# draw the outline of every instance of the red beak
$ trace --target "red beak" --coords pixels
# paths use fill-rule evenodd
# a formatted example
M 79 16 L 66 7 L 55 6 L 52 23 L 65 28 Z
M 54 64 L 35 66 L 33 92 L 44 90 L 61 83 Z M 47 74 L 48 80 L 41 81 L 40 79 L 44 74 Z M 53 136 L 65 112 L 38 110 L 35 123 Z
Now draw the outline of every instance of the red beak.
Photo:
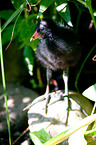
M 34 40 L 38 38 L 40 38 L 40 36 L 38 32 L 37 33 L 37 29 L 36 29 L 34 34 L 33 35 L 30 40 L 30 43 L 33 39 Z

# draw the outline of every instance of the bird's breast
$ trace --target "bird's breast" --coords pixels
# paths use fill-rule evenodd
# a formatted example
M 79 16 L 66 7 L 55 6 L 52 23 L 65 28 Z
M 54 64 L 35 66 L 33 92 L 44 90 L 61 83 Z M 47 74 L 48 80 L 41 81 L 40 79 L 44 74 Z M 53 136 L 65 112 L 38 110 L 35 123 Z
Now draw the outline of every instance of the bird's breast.
M 72 49 L 70 45 L 68 44 L 67 46 L 66 42 L 62 41 L 63 40 L 55 41 L 51 42 L 46 39 L 41 39 L 39 43 L 38 44 L 37 52 L 36 53 L 36 57 L 37 59 L 44 67 L 48 67 L 53 70 L 62 69 L 64 69 L 70 66 L 72 66 L 76 64 L 77 63 L 77 59 L 79 58 L 78 56 L 76 57 L 76 51 L 74 55 L 74 52 L 72 52 Z M 78 52 L 77 54 L 78 55 Z

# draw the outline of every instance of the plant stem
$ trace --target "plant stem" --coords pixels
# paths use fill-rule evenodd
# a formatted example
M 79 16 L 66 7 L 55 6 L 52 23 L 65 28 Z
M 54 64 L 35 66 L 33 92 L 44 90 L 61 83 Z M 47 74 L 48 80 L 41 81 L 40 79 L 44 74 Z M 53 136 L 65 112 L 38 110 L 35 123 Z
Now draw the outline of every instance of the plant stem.
M 96 47 L 96 43 L 89 52 L 85 58 L 81 66 L 76 78 L 75 82 L 75 86 L 78 92 L 79 92 L 78 86 L 77 85 L 80 75 L 85 64 L 87 60 L 92 52 Z
M 1 18 L 0 20 L 0 47 L 1 61 L 1 67 L 2 77 L 2 81 L 4 92 L 4 96 L 6 108 L 7 122 L 8 127 L 9 139 L 9 144 L 11 145 L 11 131 L 10 126 L 9 115 L 8 110 L 7 97 L 6 89 L 5 76 L 4 69 L 3 56 L 2 44 L 1 35 Z

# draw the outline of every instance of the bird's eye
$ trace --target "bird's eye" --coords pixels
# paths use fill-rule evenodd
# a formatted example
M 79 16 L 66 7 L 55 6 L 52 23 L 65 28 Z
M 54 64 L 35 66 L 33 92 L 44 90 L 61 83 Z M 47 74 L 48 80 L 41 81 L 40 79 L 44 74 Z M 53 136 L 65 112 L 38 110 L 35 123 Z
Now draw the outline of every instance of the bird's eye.
M 39 29 L 38 27 L 37 32 L 40 32 L 40 28 Z
M 40 26 L 40 30 L 43 30 L 47 27 L 45 25 L 41 24 Z

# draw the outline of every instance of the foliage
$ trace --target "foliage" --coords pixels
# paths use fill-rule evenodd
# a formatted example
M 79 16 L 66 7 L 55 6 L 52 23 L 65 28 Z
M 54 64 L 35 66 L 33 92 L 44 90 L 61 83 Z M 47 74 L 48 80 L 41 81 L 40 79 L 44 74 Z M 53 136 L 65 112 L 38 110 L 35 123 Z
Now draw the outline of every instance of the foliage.
M 66 22 L 66 24 L 72 27 L 71 15 L 69 5 L 67 1 L 68 0 L 31 0 L 27 1 L 23 0 L 11 0 L 12 3 L 15 10 L 7 10 L 0 11 L 0 18 L 4 20 L 5 22 L 2 27 L 0 32 L 2 32 L 2 42 L 2 43 L 0 41 L 1 48 L 0 46 L 0 50 L 2 50 L 2 44 L 3 43 L 3 45 L 9 42 L 9 43 L 8 47 L 11 43 L 12 39 L 16 39 L 19 44 L 20 42 L 20 46 L 19 49 L 23 48 L 24 52 L 24 59 L 26 63 L 29 72 L 32 76 L 32 73 L 30 73 L 30 71 L 32 72 L 33 71 L 34 61 L 34 53 L 31 53 L 34 51 L 35 53 L 38 42 L 38 40 L 37 40 L 30 42 L 30 39 L 34 32 L 36 26 L 39 20 L 40 19 L 44 17 L 48 17 L 52 19 L 57 22 Z M 75 3 L 73 4 L 77 7 L 79 15 L 80 16 L 81 16 L 82 10 L 83 11 L 88 11 L 92 18 L 95 30 L 96 30 L 96 22 L 95 18 L 96 14 L 96 10 L 93 9 L 91 0 L 84 0 L 86 1 L 80 0 L 69 0 L 70 3 Z M 79 74 L 76 81 L 76 86 L 77 88 L 78 79 L 86 61 L 90 54 L 88 54 L 86 57 L 84 62 L 78 74 Z M 92 131 L 86 133 L 85 136 L 94 136 L 95 129 L 90 130 Z M 74 29 L 78 30 L 80 18 L 78 17 L 76 21 L 76 28 Z M 90 53 L 94 50 L 96 46 L 94 46 L 90 51 Z M 70 131 L 72 134 L 72 130 L 71 129 L 67 131 Z M 89 120 L 87 120 L 86 124 L 88 124 Z M 4 90 L 6 90 L 6 86 L 5 85 Z M 90 122 L 93 121 L 91 117 Z M 10 129 L 10 124 L 9 126 L 9 131 Z M 9 137 L 10 135 L 10 130 L 9 132 Z M 55 138 L 57 141 L 58 137 L 57 136 L 57 139 Z M 88 141 L 88 138 L 85 139 Z M 45 143 L 46 145 L 48 144 L 46 143 Z M 2 52 L 1 55 L 2 57 Z M 32 52 L 31 50 L 32 48 Z
M 33 141 L 35 145 L 36 144 L 42 145 L 43 144 L 50 139 L 50 137 L 48 133 L 46 132 L 44 128 L 43 128 L 39 131 L 37 131 L 30 133 L 30 137 Z
M 75 132 L 81 128 L 86 126 L 88 125 L 95 120 L 96 120 L 96 114 L 94 115 L 92 115 L 87 117 L 80 121 L 72 127 L 65 129 L 66 130 L 56 136 L 50 139 L 49 134 L 47 132 L 46 133 L 44 129 L 42 129 L 39 131 L 37 131 L 30 133 L 31 139 L 34 141 L 35 145 L 39 145 L 37 144 L 44 145 L 42 144 L 47 145 L 53 145 L 58 143 L 58 144 L 66 139 Z M 90 131 L 88 131 L 85 133 L 85 137 L 87 141 L 88 139 L 88 137 L 91 137 L 95 135 L 96 133 L 96 128 Z M 42 138 L 43 135 L 43 140 Z M 92 144 L 92 139 L 91 142 Z M 89 134 L 90 136 L 88 136 Z M 93 145 L 95 145 L 94 143 Z

